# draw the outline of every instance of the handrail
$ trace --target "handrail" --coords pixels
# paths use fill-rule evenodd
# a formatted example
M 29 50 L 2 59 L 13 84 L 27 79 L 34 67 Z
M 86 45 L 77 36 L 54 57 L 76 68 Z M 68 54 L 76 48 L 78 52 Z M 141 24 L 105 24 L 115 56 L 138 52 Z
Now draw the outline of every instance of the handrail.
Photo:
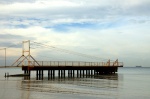
M 123 62 L 117 62 L 117 64 L 114 64 L 114 62 L 110 62 L 110 64 L 107 64 L 107 62 L 90 62 L 76 61 L 35 61 L 37 62 L 34 61 L 29 62 L 31 63 L 31 66 L 123 66 Z M 25 61 L 24 64 L 24 66 L 28 66 L 28 61 Z

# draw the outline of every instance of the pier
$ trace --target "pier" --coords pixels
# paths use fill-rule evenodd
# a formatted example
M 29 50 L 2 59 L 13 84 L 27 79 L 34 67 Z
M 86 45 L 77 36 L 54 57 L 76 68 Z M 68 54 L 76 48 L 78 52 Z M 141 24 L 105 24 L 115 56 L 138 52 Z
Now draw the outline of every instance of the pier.
M 115 61 L 113 61 L 109 59 L 105 62 L 92 62 L 86 61 L 88 62 L 80 61 L 38 61 L 34 59 L 30 52 L 31 49 L 30 44 L 30 40 L 26 41 L 23 41 L 22 44 L 22 55 L 9 67 L 21 67 L 24 72 L 25 73 L 18 76 L 23 76 L 23 75 L 27 76 L 28 75 L 30 79 L 31 73 L 32 71 L 36 71 L 36 76 L 37 80 L 42 79 L 43 79 L 44 75 L 44 71 L 47 71 L 48 79 L 54 79 L 57 75 L 58 77 L 59 78 L 63 78 L 67 77 L 67 76 L 72 78 L 73 77 L 83 77 L 99 75 L 109 74 L 113 74 L 117 73 L 118 69 L 118 67 L 123 67 L 123 62 L 119 62 L 117 58 Z M 63 49 L 58 48 L 51 46 L 47 46 L 49 45 L 42 44 L 42 48 L 44 46 L 52 48 L 54 48 L 57 50 L 71 54 L 72 54 L 85 57 L 88 58 L 97 59 L 99 60 L 102 59 L 96 56 L 87 55 L 85 54 L 76 52 Z M 41 43 L 33 42 L 33 44 L 37 44 L 38 47 L 41 46 Z M 17 75 L 13 75 L 11 76 L 15 76 Z M 6 63 L 5 66 L 6 68 Z
M 57 61 L 40 61 L 38 62 L 37 60 L 37 63 L 41 66 L 35 65 L 37 66 L 22 66 L 22 70 L 24 71 L 24 75 L 30 75 L 31 73 L 31 71 L 36 71 L 36 79 L 39 80 L 43 79 L 44 75 L 43 71 L 47 71 L 48 80 L 49 79 L 54 79 L 56 75 L 59 77 L 57 78 L 63 78 L 68 77 L 72 78 L 76 76 L 77 77 L 83 77 L 99 75 L 110 74 L 114 74 L 118 71 L 118 67 L 123 67 L 123 63 L 121 62 L 115 62 L 117 61 L 109 63 L 107 61 L 106 63 L 102 62 L 78 62 L 74 61 L 74 62 L 59 61 L 55 62 Z M 35 62 L 30 62 L 33 63 Z M 58 74 L 56 74 L 57 72 Z

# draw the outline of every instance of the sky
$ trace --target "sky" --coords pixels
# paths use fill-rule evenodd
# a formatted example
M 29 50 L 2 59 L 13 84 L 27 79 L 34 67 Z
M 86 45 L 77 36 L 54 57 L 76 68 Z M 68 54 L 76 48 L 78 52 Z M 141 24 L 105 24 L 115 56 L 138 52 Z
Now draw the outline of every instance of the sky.
M 4 50 L 1 49 L 8 47 L 12 45 L 16 45 L 20 42 L 28 40 L 32 41 L 32 55 L 38 60 L 56 60 L 93 61 L 107 61 L 108 59 L 113 60 L 119 59 L 119 61 L 124 63 L 124 66 L 135 66 L 139 65 L 143 66 L 148 67 L 150 66 L 150 26 L 150 0 L 0 0 L 0 56 L 1 64 L 5 63 L 4 62 Z M 21 45 L 8 49 L 7 53 L 8 61 L 12 58 L 14 59 L 21 55 Z M 58 48 L 64 49 L 97 57 L 99 57 L 99 60 L 97 59 L 89 58 L 72 54 L 68 54 L 55 48 Z M 43 46 L 38 46 L 33 42 L 38 42 L 44 44 L 56 47 L 51 49 L 50 47 L 46 48 Z

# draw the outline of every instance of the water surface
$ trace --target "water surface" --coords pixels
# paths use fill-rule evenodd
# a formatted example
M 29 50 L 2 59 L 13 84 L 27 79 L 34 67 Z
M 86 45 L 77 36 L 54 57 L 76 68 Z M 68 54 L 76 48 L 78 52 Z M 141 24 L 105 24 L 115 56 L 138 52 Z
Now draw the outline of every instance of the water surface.
M 35 73 L 36 72 L 32 72 L 31 76 L 32 75 L 30 80 L 25 80 L 24 77 L 13 77 L 5 78 L 4 76 L 5 72 L 9 72 L 9 74 L 23 73 L 20 68 L 0 68 L 0 99 L 136 99 L 150 99 L 150 94 L 149 96 L 150 88 L 150 68 L 119 68 L 118 73 L 114 75 L 102 75 L 97 77 L 79 78 L 64 78 L 60 79 L 57 77 L 54 79 L 50 80 L 46 77 L 47 73 L 45 70 L 44 74 L 45 76 L 44 80 L 36 80 Z

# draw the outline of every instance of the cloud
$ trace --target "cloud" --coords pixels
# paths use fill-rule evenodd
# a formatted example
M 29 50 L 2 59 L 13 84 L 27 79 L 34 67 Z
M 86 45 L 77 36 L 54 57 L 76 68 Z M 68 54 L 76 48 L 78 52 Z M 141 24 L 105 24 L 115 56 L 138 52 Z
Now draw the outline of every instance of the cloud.
M 95 0 L 95 2 L 91 1 L 84 2 L 84 1 L 80 3 L 72 0 L 62 1 L 55 1 L 51 0 L 53 1 L 48 1 L 44 2 L 44 1 L 32 3 L 16 3 L 9 5 L 2 5 L 1 8 L 1 14 L 5 15 L 18 16 L 26 16 L 35 17 L 37 16 L 43 18 L 41 17 L 52 19 L 60 19 L 64 18 L 69 19 L 67 18 L 80 19 L 86 19 L 88 20 L 95 19 L 95 21 L 98 19 L 104 19 L 108 17 L 114 17 L 122 15 L 139 15 L 143 14 L 147 15 L 150 13 L 147 13 L 148 11 L 149 6 L 148 6 L 150 2 L 146 1 L 145 2 L 143 1 L 140 5 L 140 1 L 139 3 L 135 3 L 135 1 L 132 3 L 127 0 L 124 0 L 124 2 L 129 3 L 128 5 L 126 4 L 120 3 L 123 1 L 118 1 L 118 3 L 115 2 L 118 0 L 110 0 L 112 1 L 106 4 L 104 0 L 100 1 L 99 0 Z M 61 2 L 61 5 L 57 5 L 60 4 Z M 101 4 L 105 3 L 104 4 L 104 5 Z M 9 13 L 8 11 L 9 9 Z
M 33 3 L 28 2 L 24 3 L 15 3 L 11 4 L 3 5 L 0 6 L 1 11 L 0 12 L 1 18 L 0 16 L 1 21 L 0 24 L 5 27 L 6 26 L 10 28 L 26 28 L 32 26 L 37 26 L 50 27 L 55 25 L 55 28 L 57 25 L 74 24 L 80 24 L 78 25 L 84 24 L 88 24 L 91 26 L 90 24 L 99 24 L 99 23 L 103 25 L 111 23 L 115 21 L 122 20 L 124 17 L 125 21 L 127 16 L 129 21 L 131 16 L 135 21 L 135 17 L 138 22 L 144 22 L 148 20 L 148 18 L 143 18 L 143 20 L 142 21 L 136 18 L 138 16 L 143 17 L 149 16 L 149 1 L 145 0 L 141 2 L 141 0 L 134 0 L 129 2 L 129 0 L 117 1 L 119 0 L 109 0 L 111 1 L 107 2 L 104 0 L 98 1 L 100 0 L 89 1 L 91 0 L 80 1 L 68 0 L 64 1 L 60 1 L 50 0 L 51 1 L 44 0 L 38 1 L 36 1 Z M 57 5 L 60 4 L 61 2 L 61 5 Z
M 138 61 L 143 58 L 143 63 L 146 67 L 149 63 L 145 61 L 150 58 L 148 55 L 150 49 L 149 44 L 150 40 L 149 19 L 149 9 L 150 0 L 108 0 L 81 0 L 64 0 L 66 1 L 58 0 L 28 0 L 24 1 L 12 0 L 5 1 L 0 1 L 0 36 L 1 40 L 0 47 L 11 44 L 13 42 L 20 42 L 24 40 L 28 40 L 40 42 L 49 41 L 51 42 L 47 44 L 83 53 L 103 57 L 101 58 L 114 59 L 119 58 L 124 61 L 129 65 L 134 64 L 129 60 Z M 43 56 L 50 55 L 57 57 L 59 55 L 52 55 L 59 52 L 52 52 L 48 54 L 48 51 L 46 51 L 42 53 Z M 41 55 L 42 51 L 38 50 L 33 50 L 33 52 L 38 59 L 38 55 Z M 73 59 L 67 55 L 61 54 L 60 56 L 64 59 Z M 82 59 L 81 57 L 79 58 L 75 57 L 74 59 Z
M 0 4 L 6 4 L 19 3 L 26 3 L 27 2 L 32 3 L 36 1 L 37 0 L 0 0 Z
M 18 35 L 6 34 L 0 34 L 1 39 L 5 39 L 6 40 L 20 38 L 18 39 L 23 39 L 25 37 Z
M 103 28 L 108 28 L 116 26 L 120 26 L 135 22 L 141 23 L 148 22 L 149 22 L 149 18 L 146 16 L 149 16 L 149 1 L 145 0 L 141 2 L 141 0 L 134 0 L 129 2 L 129 0 L 118 1 L 116 0 L 112 0 L 109 2 L 104 1 L 106 0 L 100 0 L 102 1 L 96 0 L 92 1 L 92 2 L 88 0 L 79 2 L 79 1 L 70 0 L 64 1 L 57 1 L 53 0 L 49 1 L 45 0 L 46 1 L 36 1 L 33 3 L 28 2 L 24 3 L 15 3 L 11 4 L 1 5 L 0 17 L 1 23 L 0 21 L 1 28 L 29 28 L 33 26 L 38 26 L 48 28 L 58 29 L 58 31 L 68 31 L 67 27 L 68 28 L 77 26 L 83 28 L 86 26 L 88 28 L 96 28 L 94 27 Z M 59 6 L 58 3 L 62 3 Z
M 30 40 L 30 39 L 34 40 L 34 37 L 27 37 L 19 35 L 11 34 L 0 34 L 0 47 L 5 47 L 5 48 L 9 47 L 14 48 L 21 48 L 22 47 L 21 43 L 22 45 L 22 40 Z

